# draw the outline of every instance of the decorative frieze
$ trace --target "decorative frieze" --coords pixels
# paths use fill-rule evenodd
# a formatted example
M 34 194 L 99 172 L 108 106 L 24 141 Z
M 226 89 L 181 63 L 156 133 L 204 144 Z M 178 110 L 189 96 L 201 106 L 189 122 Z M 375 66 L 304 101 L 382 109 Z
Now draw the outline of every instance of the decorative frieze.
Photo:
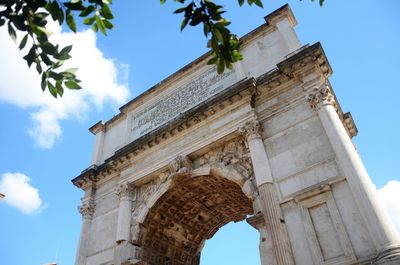
M 168 164 L 168 167 L 171 174 L 176 173 L 187 173 L 192 170 L 192 163 L 188 157 L 186 156 L 181 156 L 179 155 Z
M 231 166 L 245 177 L 251 179 L 253 178 L 253 170 L 249 150 L 244 140 L 240 138 L 236 138 L 223 145 L 214 148 L 202 156 L 198 160 L 199 166 L 207 164 L 213 165 L 214 164 L 221 164 L 224 166 Z

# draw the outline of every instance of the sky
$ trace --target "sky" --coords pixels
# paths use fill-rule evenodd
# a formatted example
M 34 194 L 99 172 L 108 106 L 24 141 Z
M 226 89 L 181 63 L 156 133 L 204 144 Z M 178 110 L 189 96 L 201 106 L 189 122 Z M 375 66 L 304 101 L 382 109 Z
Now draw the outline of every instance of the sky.
M 187 27 L 181 34 L 179 28 L 182 17 L 171 13 L 179 5 L 170 0 L 165 6 L 160 6 L 159 1 L 114 1 L 112 9 L 116 18 L 114 22 L 116 28 L 105 37 L 97 35 L 83 27 L 75 34 L 64 31 L 55 24 L 51 24 L 54 40 L 64 45 L 74 44 L 70 66 L 78 66 L 80 78 L 84 89 L 80 91 L 67 91 L 62 99 L 55 100 L 46 92 L 41 92 L 39 78 L 33 70 L 29 70 L 4 28 L 0 29 L 0 192 L 6 194 L 6 198 L 0 202 L 0 264 L 15 265 L 41 265 L 55 260 L 60 265 L 73 265 L 80 231 L 81 217 L 77 210 L 83 193 L 69 181 L 90 165 L 91 154 L 94 138 L 87 129 L 100 120 L 107 120 L 118 112 L 118 107 L 151 87 L 207 51 L 206 42 L 200 29 Z M 400 55 L 400 2 L 396 0 L 375 0 L 363 1 L 327 0 L 321 9 L 317 3 L 296 0 L 289 3 L 298 22 L 296 29 L 300 41 L 304 44 L 320 41 L 334 71 L 330 81 L 343 110 L 351 112 L 359 131 L 358 135 L 353 140 L 386 208 L 391 216 L 398 230 L 400 230 L 400 154 L 400 112 L 399 108 L 400 88 L 398 83 Z M 225 226 L 211 239 L 207 241 L 202 256 L 201 265 L 229 264 L 234 265 L 259 265 L 258 246 L 258 233 L 244 222 Z M 285 1 L 273 0 L 263 0 L 265 8 L 250 7 L 238 8 L 236 1 L 218 1 L 226 6 L 226 17 L 232 21 L 231 30 L 241 36 L 262 24 L 264 16 L 283 5 Z

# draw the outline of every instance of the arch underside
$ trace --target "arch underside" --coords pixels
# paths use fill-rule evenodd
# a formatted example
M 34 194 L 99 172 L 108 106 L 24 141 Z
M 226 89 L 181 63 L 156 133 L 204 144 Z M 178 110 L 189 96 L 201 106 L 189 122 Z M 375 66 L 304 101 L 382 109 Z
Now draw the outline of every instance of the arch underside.
M 241 221 L 248 215 L 253 213 L 252 200 L 247 197 L 238 184 L 222 177 L 211 175 L 193 177 L 186 175 L 175 180 L 171 188 L 161 196 L 150 210 L 145 220 L 141 225 L 140 233 L 138 242 L 141 250 L 138 254 L 139 259 L 150 265 L 198 265 L 200 261 L 200 254 L 206 240 L 210 238 L 217 232 L 219 228 L 232 221 Z

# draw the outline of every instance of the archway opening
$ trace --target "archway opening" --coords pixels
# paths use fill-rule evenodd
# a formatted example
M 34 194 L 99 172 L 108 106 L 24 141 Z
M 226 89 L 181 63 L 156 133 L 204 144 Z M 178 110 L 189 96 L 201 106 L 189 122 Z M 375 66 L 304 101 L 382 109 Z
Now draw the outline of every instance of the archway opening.
M 259 241 L 260 236 L 258 231 L 251 226 L 245 221 L 239 222 L 231 222 L 221 228 L 211 239 L 207 240 L 202 251 L 200 265 L 212 265 L 219 264 L 223 265 L 227 264 L 232 265 L 244 265 L 242 264 L 260 265 Z
M 139 240 L 140 251 L 138 257 L 143 261 L 150 265 L 200 265 L 200 255 L 206 240 L 211 238 L 220 228 L 231 221 L 238 222 L 244 220 L 246 216 L 253 213 L 252 200 L 245 195 L 238 184 L 222 177 L 213 175 L 199 176 L 186 175 L 176 178 L 170 188 L 158 200 L 150 210 L 141 226 Z

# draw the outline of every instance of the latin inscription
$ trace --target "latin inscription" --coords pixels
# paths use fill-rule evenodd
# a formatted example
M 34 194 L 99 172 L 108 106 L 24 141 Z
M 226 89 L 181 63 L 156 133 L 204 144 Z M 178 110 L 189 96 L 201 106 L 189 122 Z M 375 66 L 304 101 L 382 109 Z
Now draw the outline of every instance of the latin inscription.
M 148 106 L 143 110 L 132 115 L 130 120 L 131 136 L 131 140 L 134 140 L 160 126 L 184 112 L 204 101 L 234 83 L 235 72 L 233 71 L 226 72 L 222 74 L 217 74 L 215 68 L 211 68 L 200 75 L 190 82 L 182 86 L 170 94 L 156 102 Z

